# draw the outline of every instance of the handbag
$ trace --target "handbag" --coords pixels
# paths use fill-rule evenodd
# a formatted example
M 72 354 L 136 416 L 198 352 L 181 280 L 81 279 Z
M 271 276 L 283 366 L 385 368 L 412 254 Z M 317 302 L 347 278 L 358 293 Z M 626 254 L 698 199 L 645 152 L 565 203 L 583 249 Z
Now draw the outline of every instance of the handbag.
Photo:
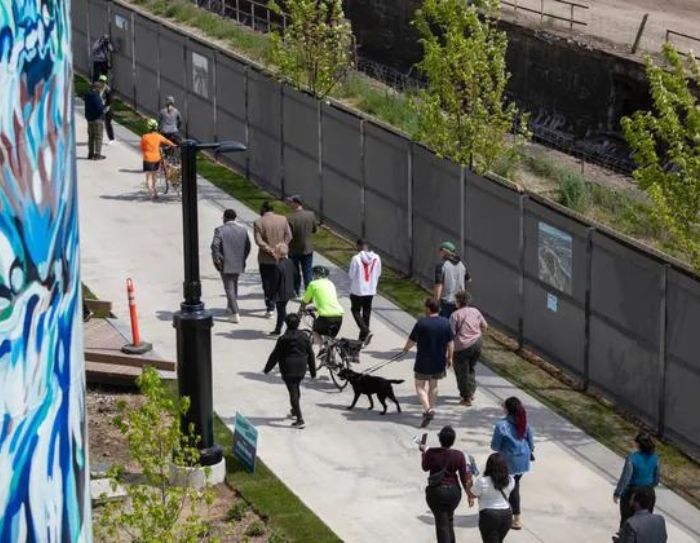
M 443 479 L 447 471 L 447 465 L 439 471 L 435 473 L 429 475 L 427 482 L 428 487 L 435 487 L 439 486 Z

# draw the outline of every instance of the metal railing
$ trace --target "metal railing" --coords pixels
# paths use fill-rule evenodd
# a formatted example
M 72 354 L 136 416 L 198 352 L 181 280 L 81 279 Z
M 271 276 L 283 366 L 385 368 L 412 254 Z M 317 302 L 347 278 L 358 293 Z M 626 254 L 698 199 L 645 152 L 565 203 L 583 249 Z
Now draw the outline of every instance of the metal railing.
M 506 0 L 501 0 L 501 6 L 507 6 L 513 9 L 515 15 L 517 18 L 518 11 L 522 11 L 540 16 L 541 23 L 545 23 L 545 19 L 552 19 L 562 21 L 568 24 L 571 31 L 575 25 L 588 26 L 587 22 L 576 18 L 577 14 L 576 10 L 588 10 L 590 6 L 566 0 L 539 0 L 540 7 L 537 9 L 524 5 L 517 0 L 510 1 Z M 567 6 L 570 11 L 568 16 L 562 16 L 562 15 L 545 11 L 545 7 L 546 1 Z
M 677 46 L 671 39 L 672 35 L 698 44 L 698 48 L 697 51 L 700 52 L 700 37 L 693 36 L 679 32 L 667 28 L 665 37 L 665 41 L 672 44 L 672 45 Z M 691 47 L 687 52 L 679 51 L 683 54 L 688 55 L 692 54 L 696 59 L 700 59 L 700 56 L 694 53 L 694 51 Z M 678 49 L 678 47 L 675 48 Z

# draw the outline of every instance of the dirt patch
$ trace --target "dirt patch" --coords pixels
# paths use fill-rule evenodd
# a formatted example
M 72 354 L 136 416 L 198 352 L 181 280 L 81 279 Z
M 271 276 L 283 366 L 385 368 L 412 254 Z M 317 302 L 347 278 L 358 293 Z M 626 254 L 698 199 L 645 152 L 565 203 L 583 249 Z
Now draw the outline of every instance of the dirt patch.
M 88 421 L 90 464 L 92 472 L 116 464 L 121 464 L 134 473 L 138 467 L 131 461 L 127 444 L 125 439 L 112 423 L 113 418 L 119 413 L 118 407 L 122 401 L 129 409 L 138 409 L 143 403 L 143 398 L 140 394 L 115 388 L 99 387 L 88 387 L 86 398 Z M 226 483 L 213 486 L 214 500 L 211 506 L 200 509 L 200 514 L 209 521 L 212 536 L 223 542 L 236 543 L 240 542 L 259 543 L 285 540 L 272 533 L 266 522 L 230 487 Z M 93 509 L 94 522 L 99 522 L 100 508 L 98 504 Z

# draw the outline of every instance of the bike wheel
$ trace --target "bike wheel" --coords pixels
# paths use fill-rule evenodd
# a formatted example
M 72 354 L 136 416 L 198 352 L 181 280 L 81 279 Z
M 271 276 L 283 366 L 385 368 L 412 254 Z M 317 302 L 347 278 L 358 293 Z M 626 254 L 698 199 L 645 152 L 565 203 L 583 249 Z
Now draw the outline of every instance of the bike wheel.
M 346 363 L 341 359 L 339 361 L 336 359 L 340 358 L 340 353 L 336 352 L 335 355 L 337 358 L 330 364 L 328 364 L 328 368 L 330 375 L 331 379 L 336 387 L 341 391 L 348 385 L 348 380 L 342 378 L 337 374 L 340 370 L 346 367 Z
M 156 180 L 156 191 L 162 194 L 168 194 L 169 186 L 167 178 L 167 174 L 165 165 L 161 163 Z

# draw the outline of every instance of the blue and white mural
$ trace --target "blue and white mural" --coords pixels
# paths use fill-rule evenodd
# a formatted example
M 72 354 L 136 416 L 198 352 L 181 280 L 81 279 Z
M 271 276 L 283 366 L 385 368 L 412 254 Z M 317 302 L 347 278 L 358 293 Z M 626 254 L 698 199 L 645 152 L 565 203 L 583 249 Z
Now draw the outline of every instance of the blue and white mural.
M 69 0 L 0 0 L 0 542 L 90 541 L 90 525 L 81 312 L 73 123 L 71 50 Z

